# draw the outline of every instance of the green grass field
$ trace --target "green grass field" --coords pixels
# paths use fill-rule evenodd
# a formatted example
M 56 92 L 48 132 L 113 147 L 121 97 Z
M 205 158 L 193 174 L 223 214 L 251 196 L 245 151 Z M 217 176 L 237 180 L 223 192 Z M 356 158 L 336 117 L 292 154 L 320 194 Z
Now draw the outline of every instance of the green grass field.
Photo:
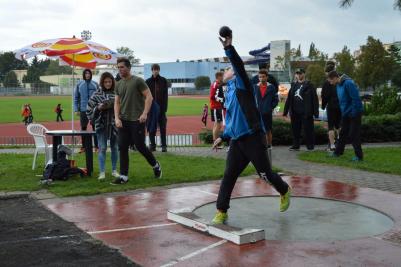
M 353 149 L 347 149 L 342 157 L 334 158 L 328 157 L 327 152 L 319 151 L 299 153 L 298 158 L 302 160 L 331 165 L 342 166 L 350 168 L 359 169 L 369 171 L 401 175 L 401 147 L 386 147 L 384 148 L 363 148 L 364 154 L 364 161 L 360 162 L 351 162 L 350 160 L 354 155 Z
M 62 104 L 63 112 L 63 118 L 66 120 L 71 120 L 72 99 L 71 96 L 23 96 L 19 97 L 0 97 L 0 117 L 0 123 L 22 122 L 21 112 L 22 106 L 26 103 L 30 103 L 33 111 L 34 121 L 39 122 L 56 121 L 56 113 L 53 111 L 58 103 Z M 201 116 L 204 104 L 209 104 L 209 101 L 207 97 L 203 98 L 183 97 L 169 97 L 168 109 L 167 116 Z M 283 111 L 283 103 L 280 103 L 280 111 Z M 79 120 L 79 117 L 75 117 L 74 120 Z
M 22 96 L 20 97 L 0 97 L 0 115 L 0 123 L 22 122 L 21 112 L 22 106 L 26 103 L 30 103 L 33 111 L 34 120 L 38 122 L 55 121 L 56 117 L 54 110 L 58 103 L 62 104 L 63 110 L 63 118 L 66 120 L 71 120 L 72 99 L 71 96 L 29 96 L 31 97 Z M 170 97 L 168 107 L 168 116 L 186 116 L 197 115 L 201 116 L 204 104 L 209 102 L 207 98 L 184 98 Z M 74 120 L 79 118 L 75 116 Z
M 56 181 L 53 185 L 47 186 L 38 185 L 43 171 L 44 155 L 39 155 L 37 168 L 34 172 L 31 167 L 33 155 L 23 154 L 0 154 L 0 191 L 36 191 L 43 188 L 49 189 L 53 193 L 59 196 L 91 195 L 109 192 L 121 191 L 146 188 L 174 184 L 222 179 L 221 178 L 224 172 L 225 164 L 225 159 L 214 159 L 203 157 L 178 156 L 167 153 L 159 154 L 155 155 L 157 159 L 162 165 L 163 175 L 162 179 L 155 179 L 151 168 L 142 156 L 136 152 L 130 154 L 130 166 L 129 175 L 130 179 L 127 184 L 120 186 L 114 186 L 109 184 L 113 180 L 110 174 L 111 170 L 110 153 L 107 154 L 106 169 L 107 178 L 103 181 L 97 181 L 98 169 L 97 157 L 95 154 L 94 165 L 94 173 L 92 177 L 74 177 L 66 181 Z M 253 166 L 248 166 L 242 175 L 249 175 L 257 173 Z M 78 166 L 84 166 L 84 155 L 76 155 L 77 162 Z

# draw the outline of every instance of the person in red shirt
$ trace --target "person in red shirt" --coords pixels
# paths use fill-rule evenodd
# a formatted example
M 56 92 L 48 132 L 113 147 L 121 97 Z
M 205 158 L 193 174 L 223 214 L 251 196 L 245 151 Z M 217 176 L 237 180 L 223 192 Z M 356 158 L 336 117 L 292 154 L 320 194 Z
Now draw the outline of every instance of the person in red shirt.
M 23 121 L 25 125 L 28 125 L 29 123 L 30 110 L 29 109 L 28 104 L 24 104 L 24 105 L 21 112 L 21 116 L 23 117 Z
M 255 94 L 258 105 L 258 109 L 262 117 L 263 122 L 266 132 L 266 138 L 268 147 L 272 147 L 272 117 L 273 111 L 277 106 L 279 101 L 278 96 L 278 92 L 275 86 L 268 83 L 268 73 L 266 69 L 261 69 L 258 74 L 259 76 L 259 82 L 256 86 L 255 90 Z
M 214 141 L 218 138 L 220 134 L 223 129 L 223 115 L 224 117 L 223 110 L 224 96 L 218 94 L 218 92 L 223 92 L 222 88 L 223 80 L 223 72 L 218 71 L 215 75 L 216 79 L 212 84 L 210 88 L 210 99 L 211 119 L 213 123 L 214 121 L 213 130 L 213 141 Z

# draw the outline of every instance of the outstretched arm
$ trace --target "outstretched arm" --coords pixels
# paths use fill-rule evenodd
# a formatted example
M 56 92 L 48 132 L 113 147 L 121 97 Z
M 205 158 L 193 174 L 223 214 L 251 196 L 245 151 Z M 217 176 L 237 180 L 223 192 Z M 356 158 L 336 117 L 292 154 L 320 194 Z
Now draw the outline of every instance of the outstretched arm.
M 229 59 L 232 64 L 234 72 L 237 77 L 239 82 L 240 82 L 239 86 L 243 89 L 248 90 L 252 92 L 253 90 L 252 85 L 247 74 L 245 70 L 244 64 L 241 58 L 238 54 L 234 47 L 233 45 L 232 47 L 232 37 L 227 37 L 223 39 L 220 36 L 219 38 L 225 50 L 226 55 Z

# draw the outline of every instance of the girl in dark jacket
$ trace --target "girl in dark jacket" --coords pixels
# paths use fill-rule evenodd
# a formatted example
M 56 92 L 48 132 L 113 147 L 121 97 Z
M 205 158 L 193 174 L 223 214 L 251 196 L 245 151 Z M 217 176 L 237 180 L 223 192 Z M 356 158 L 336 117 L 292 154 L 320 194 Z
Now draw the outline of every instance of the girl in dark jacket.
M 98 179 L 100 180 L 105 179 L 105 165 L 107 145 L 107 141 L 110 140 L 112 168 L 112 177 L 119 177 L 119 173 L 116 171 L 118 156 L 118 151 L 117 130 L 114 119 L 114 100 L 115 96 L 114 93 L 115 81 L 113 76 L 108 72 L 106 72 L 101 75 L 100 82 L 100 89 L 91 96 L 88 103 L 86 113 L 88 117 L 94 125 L 97 137 L 98 138 L 99 152 L 98 156 L 100 173 Z

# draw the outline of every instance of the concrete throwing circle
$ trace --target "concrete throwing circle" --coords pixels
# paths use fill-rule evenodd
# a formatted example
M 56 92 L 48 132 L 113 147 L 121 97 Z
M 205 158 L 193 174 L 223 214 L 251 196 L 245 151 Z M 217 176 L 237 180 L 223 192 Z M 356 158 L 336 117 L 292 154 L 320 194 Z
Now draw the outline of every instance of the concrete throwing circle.
M 391 229 L 393 225 L 393 220 L 386 215 L 373 209 L 367 207 L 352 203 L 333 200 L 316 198 L 298 197 L 291 197 L 291 207 L 284 213 L 279 212 L 279 197 L 274 197 L 264 196 L 262 197 L 245 197 L 232 199 L 230 203 L 230 208 L 228 212 L 229 217 L 227 224 L 234 227 L 264 229 L 266 240 L 317 240 L 321 241 L 340 240 L 347 240 L 377 235 L 385 232 Z M 197 215 L 210 221 L 216 212 L 215 201 L 199 207 L 193 211 Z

